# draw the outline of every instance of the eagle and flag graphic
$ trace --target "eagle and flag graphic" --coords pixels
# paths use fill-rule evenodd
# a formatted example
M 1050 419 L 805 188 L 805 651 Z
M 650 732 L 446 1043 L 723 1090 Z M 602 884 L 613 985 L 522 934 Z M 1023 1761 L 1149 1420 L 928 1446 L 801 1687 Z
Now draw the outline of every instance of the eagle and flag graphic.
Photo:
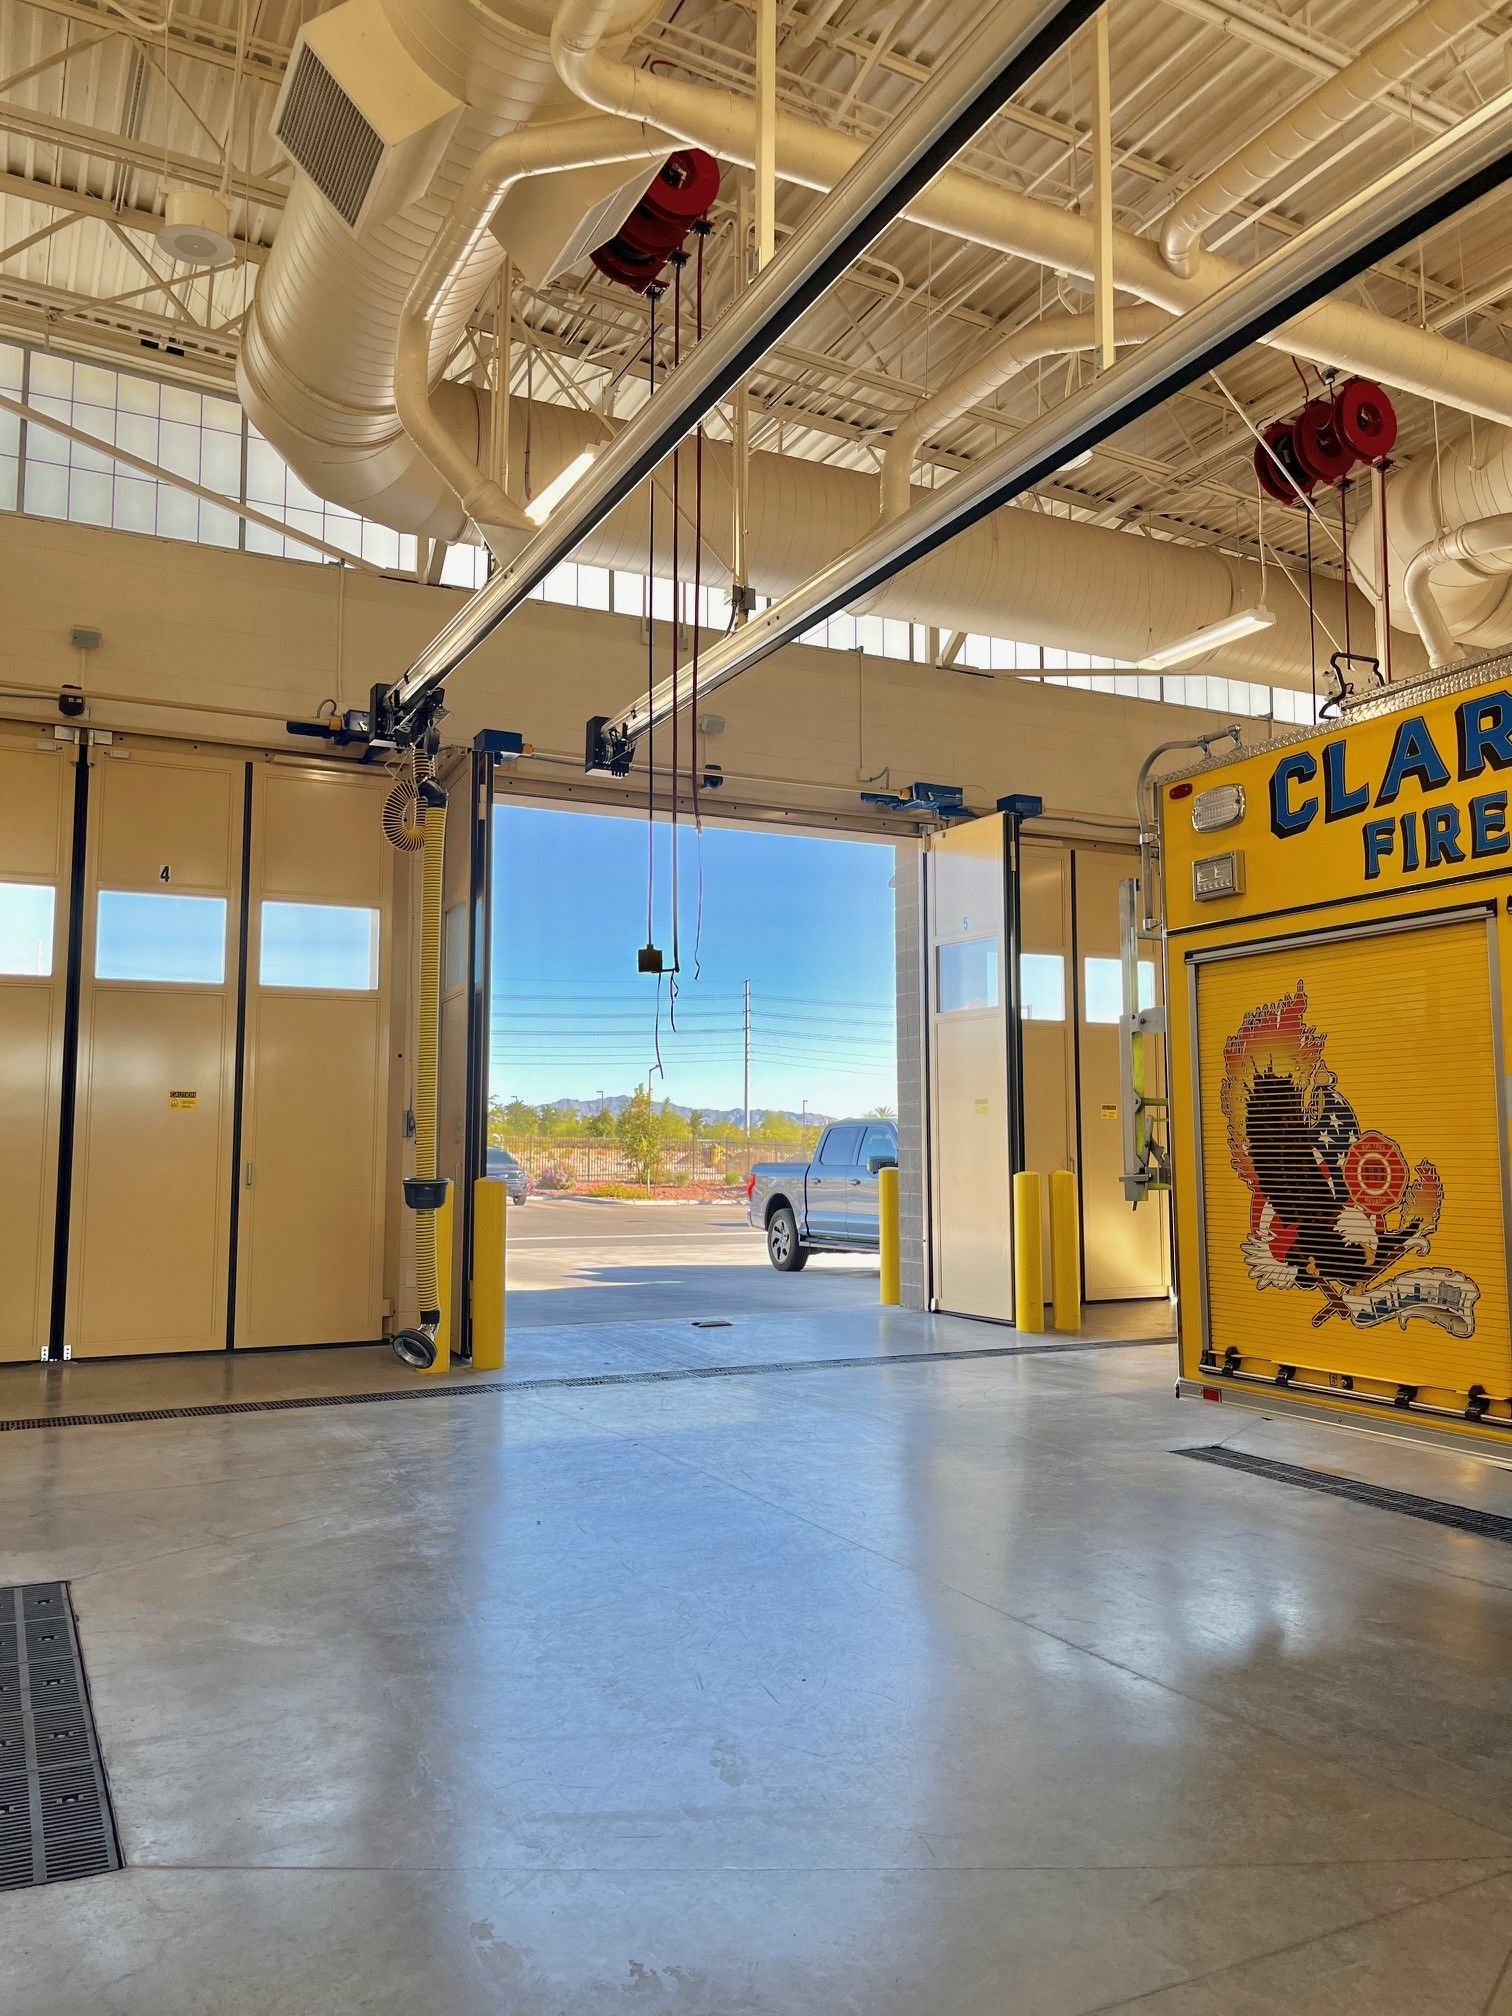
M 1300 979 L 1294 991 L 1250 1011 L 1226 1042 L 1221 1098 L 1233 1169 L 1251 1192 L 1249 1231 L 1240 1248 L 1250 1275 L 1260 1289 L 1301 1290 L 1320 1297 L 1314 1327 L 1339 1319 L 1359 1328 L 1423 1318 L 1462 1339 L 1474 1334 L 1479 1287 L 1467 1274 L 1442 1266 L 1400 1266 L 1429 1255 L 1444 1203 L 1444 1186 L 1433 1162 L 1419 1159 L 1413 1167 L 1399 1144 L 1382 1131 L 1363 1127 L 1325 1059 L 1326 1034 L 1309 1025 L 1306 986 Z

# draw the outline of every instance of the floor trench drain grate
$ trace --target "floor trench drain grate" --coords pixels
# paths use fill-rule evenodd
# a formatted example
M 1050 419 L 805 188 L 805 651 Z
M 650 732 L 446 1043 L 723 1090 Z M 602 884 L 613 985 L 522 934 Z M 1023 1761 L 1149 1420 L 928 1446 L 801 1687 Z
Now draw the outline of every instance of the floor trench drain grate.
M 1332 1473 L 1315 1470 L 1219 1445 L 1188 1447 L 1177 1452 L 1193 1460 L 1444 1527 L 1481 1538 L 1512 1544 L 1512 1516 L 1426 1497 Z
M 17 1889 L 104 1873 L 122 1866 L 67 1586 L 60 1582 L 0 1588 L 0 1890 Z

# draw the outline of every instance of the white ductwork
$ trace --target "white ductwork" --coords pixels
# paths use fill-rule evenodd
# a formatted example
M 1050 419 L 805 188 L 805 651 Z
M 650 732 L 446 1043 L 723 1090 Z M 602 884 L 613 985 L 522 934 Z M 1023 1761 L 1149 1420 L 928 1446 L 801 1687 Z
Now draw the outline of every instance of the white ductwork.
M 415 277 L 400 317 L 396 348 L 395 401 L 405 432 L 462 505 L 465 516 L 491 538 L 498 528 L 532 529 L 522 509 L 479 465 L 477 454 L 460 443 L 438 398 L 432 397 L 431 376 L 435 328 L 507 193 L 524 176 L 632 161 L 647 165 L 665 156 L 665 143 L 655 144 L 644 127 L 603 114 L 525 128 L 490 143 L 477 158 Z
M 1170 269 L 1186 278 L 1196 274 L 1205 231 L 1332 137 L 1423 63 L 1445 53 L 1454 38 L 1493 10 L 1491 0 L 1433 0 L 1409 10 L 1408 15 L 1297 105 L 1270 123 L 1187 193 L 1169 212 L 1162 228 L 1162 248 Z
M 440 95 L 460 105 L 424 197 L 354 231 L 300 170 L 245 328 L 238 382 L 249 416 L 316 493 L 402 531 L 448 540 L 466 536 L 469 516 L 452 483 L 482 461 L 483 396 L 471 385 L 437 381 L 504 255 L 491 233 L 469 227 L 457 201 L 486 147 L 531 119 L 532 129 L 580 109 L 553 72 L 548 37 L 556 10 L 555 60 L 573 89 L 616 120 L 577 120 L 599 144 L 619 130 L 630 147 L 697 143 L 729 163 L 754 161 L 756 113 L 751 101 L 628 66 L 599 37 L 623 37 L 657 10 L 652 0 L 509 0 L 508 12 L 483 0 L 364 0 Z M 874 607 L 916 620 L 1131 660 L 1258 600 L 1258 570 L 1219 555 L 1015 510 L 1000 513 L 879 593 Z M 1276 336 L 1281 345 L 1479 413 L 1512 419 L 1512 366 L 1351 305 L 1325 304 Z M 875 501 L 869 478 L 763 455 L 753 466 L 751 582 L 764 594 L 780 594 L 869 526 Z M 1092 225 L 1075 214 L 948 168 L 910 205 L 907 215 L 927 226 L 1085 277 L 1092 272 Z M 422 436 L 432 415 L 441 425 L 423 455 L 398 423 L 395 370 L 402 310 L 439 239 L 445 238 L 452 280 L 439 295 L 416 294 L 427 310 L 421 371 L 435 389 L 408 409 Z M 1206 298 L 1237 269 L 1203 253 L 1190 281 L 1169 273 L 1155 243 L 1118 232 L 1114 268 L 1118 287 L 1175 312 Z M 1224 654 L 1223 668 L 1255 679 L 1304 684 L 1308 653 L 1303 605 L 1276 584 L 1277 627 Z M 777 171 L 792 182 L 827 191 L 856 163 L 863 141 L 780 113 Z M 603 434 L 602 423 L 537 405 L 532 430 L 534 489 Z M 583 557 L 633 569 L 644 566 L 645 509 L 626 504 L 583 547 Z M 707 524 L 728 524 L 728 452 L 709 444 Z M 1319 609 L 1331 630 L 1342 632 L 1341 590 L 1325 583 Z M 534 159 L 565 165 L 558 133 Z M 554 432 L 573 439 L 554 457 L 546 447 Z M 542 201 L 561 177 L 542 179 Z
M 250 418 L 316 494 L 401 531 L 448 540 L 466 536 L 468 520 L 456 495 L 404 434 L 395 407 L 395 358 L 400 316 L 406 297 L 472 166 L 489 143 L 529 121 L 563 117 L 581 110 L 556 77 L 549 55 L 551 0 L 367 0 L 420 79 L 461 105 L 423 198 L 354 231 L 306 173 L 299 169 L 247 320 L 238 369 L 239 394 Z M 486 231 L 473 242 L 431 327 L 429 373 L 438 378 L 505 255 Z M 436 388 L 439 415 L 462 453 L 475 463 L 480 454 L 480 395 L 471 387 L 450 382 Z M 656 13 L 658 0 L 609 0 L 607 33 L 625 37 Z
M 1464 655 L 1451 633 L 1430 582 L 1432 573 L 1448 562 L 1477 563 L 1488 558 L 1497 561 L 1496 571 L 1505 583 L 1508 568 L 1512 563 L 1512 514 L 1504 514 L 1444 533 L 1420 550 L 1407 565 L 1404 577 L 1405 598 L 1434 670 L 1450 665 Z
M 1269 344 L 1483 417 L 1512 425 L 1512 366 L 1350 302 L 1324 302 L 1263 339 Z M 706 85 L 697 85 L 622 61 L 599 39 L 604 0 L 562 0 L 551 43 L 561 77 L 590 105 L 655 125 L 681 141 L 702 146 L 722 160 L 751 168 L 757 156 L 757 113 L 753 100 Z M 1094 226 L 1090 219 L 948 167 L 903 212 L 913 222 L 1089 281 L 1094 275 Z M 1197 253 L 1190 278 L 1172 273 L 1156 243 L 1117 228 L 1113 248 L 1115 285 L 1175 314 L 1209 297 L 1243 269 L 1213 253 Z M 862 139 L 778 109 L 775 166 L 781 179 L 817 190 L 831 189 L 866 147 Z
M 1392 468 L 1387 479 L 1387 528 L 1392 627 L 1411 631 L 1419 627 L 1408 589 L 1410 572 L 1420 609 L 1427 606 L 1418 587 L 1432 570 L 1431 609 L 1423 639 L 1437 659 L 1448 647 L 1490 651 L 1512 645 L 1512 554 L 1489 533 L 1471 531 L 1512 514 L 1512 429 L 1482 426 L 1444 446 L 1441 452 L 1423 454 Z M 1352 561 L 1370 581 L 1377 573 L 1378 528 L 1374 509 L 1364 513 L 1349 542 Z
M 889 522 L 902 514 L 912 499 L 912 467 L 931 435 L 1039 361 L 1094 346 L 1099 338 L 1092 314 L 1051 314 L 988 343 L 960 374 L 915 407 L 890 436 L 884 456 L 880 484 L 882 521 Z M 1116 340 L 1119 344 L 1141 342 L 1167 324 L 1168 318 L 1160 309 L 1142 305 L 1124 310 L 1116 317 Z
M 1260 567 L 1204 547 L 1190 547 L 1048 516 L 1028 508 L 1006 508 L 991 515 L 866 598 L 869 613 L 1130 662 L 1264 600 L 1276 613 L 1275 627 L 1225 647 L 1209 665 L 1184 666 L 1279 685 L 1308 686 L 1310 658 L 1305 597 L 1270 568 L 1263 598 Z M 746 559 L 750 585 L 764 597 L 781 597 L 862 537 L 876 521 L 876 485 L 868 475 L 773 453 L 750 456 Z M 536 489 L 604 438 L 600 417 L 564 407 L 516 400 L 512 406 L 512 462 L 519 467 L 528 426 Z M 727 532 L 732 518 L 733 459 L 729 446 L 710 440 L 704 447 L 704 581 L 720 587 L 729 584 Z M 585 562 L 643 574 L 647 566 L 648 520 L 644 487 L 587 536 L 576 553 Z M 670 465 L 659 477 L 656 569 L 671 572 Z M 1316 603 L 1321 622 L 1342 641 L 1345 590 L 1334 580 L 1319 579 Z M 684 573 L 692 547 L 691 447 L 685 447 L 682 488 Z M 1350 621 L 1368 630 L 1369 604 L 1355 591 Z M 1331 648 L 1319 629 L 1320 662 Z

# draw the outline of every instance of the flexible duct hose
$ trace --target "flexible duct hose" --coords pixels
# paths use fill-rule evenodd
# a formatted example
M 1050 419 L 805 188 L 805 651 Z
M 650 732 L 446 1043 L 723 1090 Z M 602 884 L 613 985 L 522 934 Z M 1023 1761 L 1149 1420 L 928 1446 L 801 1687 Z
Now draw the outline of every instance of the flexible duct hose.
M 423 1181 L 437 1179 L 437 1128 L 444 843 L 447 805 L 444 791 L 429 778 L 420 788 L 423 801 L 423 872 L 419 971 L 419 1027 L 415 1111 L 415 1174 Z M 434 1335 L 441 1316 L 435 1209 L 422 1209 L 417 1216 L 417 1283 L 421 1324 Z
M 420 777 L 415 756 L 412 750 L 407 770 L 398 777 L 385 802 L 382 814 L 382 824 L 385 835 L 396 849 L 406 852 L 417 852 L 425 845 L 425 819 L 420 813 Z

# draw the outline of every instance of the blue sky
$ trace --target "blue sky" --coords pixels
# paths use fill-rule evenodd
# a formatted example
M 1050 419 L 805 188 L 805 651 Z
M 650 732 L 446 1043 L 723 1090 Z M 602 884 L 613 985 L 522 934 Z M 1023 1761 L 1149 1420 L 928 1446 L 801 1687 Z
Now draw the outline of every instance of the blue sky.
M 888 845 L 809 838 L 706 824 L 702 841 L 704 896 L 699 979 L 693 976 L 698 853 L 690 826 L 680 827 L 682 971 L 674 1035 L 662 986 L 661 1055 L 666 1075 L 652 1078 L 653 1095 L 708 1109 L 737 1107 L 741 1098 L 741 989 L 752 982 L 752 1106 L 842 1114 L 895 1105 L 892 850 Z M 496 812 L 492 1096 L 532 1101 L 630 1092 L 654 1064 L 655 980 L 636 973 L 636 950 L 646 941 L 646 827 L 644 819 L 543 811 L 502 803 Z M 656 829 L 656 942 L 671 961 L 670 836 L 664 820 Z

